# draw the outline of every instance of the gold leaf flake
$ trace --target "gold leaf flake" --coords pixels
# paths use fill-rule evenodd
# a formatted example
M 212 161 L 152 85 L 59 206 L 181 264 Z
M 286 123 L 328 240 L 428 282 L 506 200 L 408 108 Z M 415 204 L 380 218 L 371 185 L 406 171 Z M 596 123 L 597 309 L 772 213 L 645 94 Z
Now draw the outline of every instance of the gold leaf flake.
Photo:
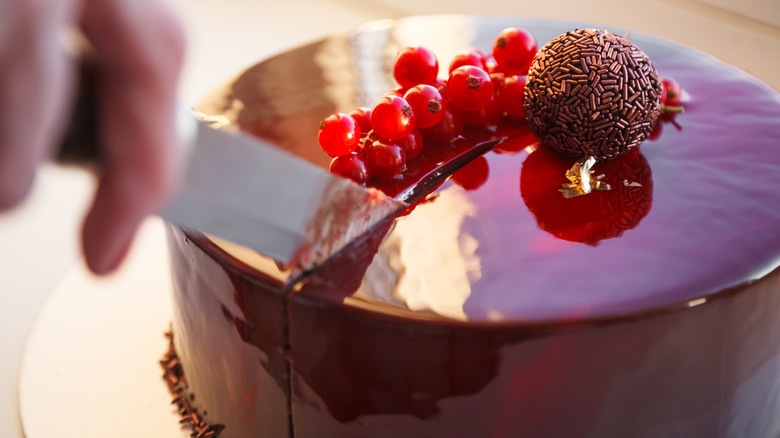
M 596 162 L 595 157 L 590 157 L 582 162 L 575 163 L 566 173 L 566 177 L 571 183 L 561 185 L 560 191 L 565 199 L 568 199 L 590 193 L 594 190 L 602 191 L 611 190 L 611 185 L 599 180 L 605 176 L 602 173 L 594 178 L 591 168 Z
M 569 199 L 575 197 L 580 196 L 584 194 L 579 188 L 576 184 L 563 184 L 559 190 L 562 194 L 565 199 Z

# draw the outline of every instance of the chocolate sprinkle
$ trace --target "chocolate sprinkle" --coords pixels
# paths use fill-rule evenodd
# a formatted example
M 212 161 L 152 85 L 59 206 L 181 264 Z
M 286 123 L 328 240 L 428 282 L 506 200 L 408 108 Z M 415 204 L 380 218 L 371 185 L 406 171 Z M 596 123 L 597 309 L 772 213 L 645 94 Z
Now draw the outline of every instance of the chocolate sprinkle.
M 605 30 L 575 29 L 555 38 L 538 52 L 528 73 L 524 96 L 524 103 L 527 120 L 532 130 L 542 143 L 562 153 L 577 158 L 594 157 L 599 161 L 615 158 L 636 147 L 648 137 L 661 110 L 662 82 L 647 55 L 625 38 Z
M 173 334 L 170 330 L 164 334 L 169 340 L 169 345 L 168 350 L 160 363 L 163 369 L 163 378 L 167 385 L 173 397 L 172 405 L 176 405 L 181 418 L 179 422 L 184 425 L 190 428 L 192 438 L 217 438 L 226 427 L 220 424 L 209 425 L 189 402 L 194 401 L 194 394 L 190 394 L 189 399 L 185 396 L 184 391 L 186 387 L 186 382 L 181 364 L 177 355 L 173 341 Z

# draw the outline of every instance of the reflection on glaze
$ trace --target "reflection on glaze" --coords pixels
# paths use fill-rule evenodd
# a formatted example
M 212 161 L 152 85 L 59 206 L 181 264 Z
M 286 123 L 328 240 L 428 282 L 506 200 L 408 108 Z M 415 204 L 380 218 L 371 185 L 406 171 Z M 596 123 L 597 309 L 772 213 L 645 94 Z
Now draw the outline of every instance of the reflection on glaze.
M 366 272 L 362 287 L 355 294 L 356 298 L 374 299 L 417 312 L 431 312 L 448 318 L 466 320 L 463 306 L 471 294 L 471 285 L 481 278 L 480 260 L 476 255 L 478 241 L 472 236 L 462 233 L 461 223 L 474 212 L 462 193 L 462 189 L 452 185 L 439 192 L 438 197 L 427 206 L 425 215 L 412 214 L 398 220 L 394 230 L 383 243 L 384 250 L 376 257 Z M 437 273 L 436 277 L 429 274 L 434 268 Z
M 520 181 L 521 195 L 529 210 L 533 213 L 540 228 L 563 240 L 586 243 L 595 246 L 602 240 L 620 237 L 624 231 L 635 228 L 649 212 L 652 204 L 652 177 L 650 167 L 638 148 L 616 159 L 598 163 L 592 169 L 593 175 L 600 177 L 599 181 L 610 186 L 610 190 L 598 191 L 568 199 L 564 198 L 560 191 L 562 184 L 566 182 L 565 174 L 574 162 L 551 151 L 542 146 L 529 156 L 523 164 Z
M 245 264 L 250 268 L 269 276 L 278 282 L 283 283 L 289 279 L 294 271 L 288 266 L 276 261 L 271 258 L 258 253 L 254 250 L 248 248 L 223 239 L 210 236 L 209 238 L 229 255 Z
M 352 41 L 344 39 L 329 39 L 322 42 L 314 56 L 313 60 L 321 72 L 325 85 L 322 91 L 326 98 L 340 111 L 345 112 L 342 108 L 348 108 L 354 100 L 356 91 L 360 89 L 371 87 L 371 84 L 361 83 L 356 83 L 357 77 L 379 77 L 376 73 L 377 67 L 373 63 L 362 61 L 360 57 L 360 41 Z M 364 70 L 366 74 L 356 74 L 352 72 Z M 390 84 L 382 84 L 386 87 Z M 350 47 L 346 47 L 349 43 Z

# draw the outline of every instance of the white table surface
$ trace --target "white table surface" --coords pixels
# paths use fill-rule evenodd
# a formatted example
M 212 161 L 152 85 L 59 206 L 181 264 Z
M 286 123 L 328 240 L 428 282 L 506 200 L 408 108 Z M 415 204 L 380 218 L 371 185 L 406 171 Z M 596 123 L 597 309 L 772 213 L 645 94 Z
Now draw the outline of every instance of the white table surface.
M 183 100 L 190 105 L 212 88 L 241 70 L 274 53 L 370 20 L 425 13 L 500 13 L 596 22 L 662 36 L 703 50 L 741 67 L 780 89 L 780 7 L 780 2 L 764 0 L 637 0 L 559 1 L 554 3 L 520 0 L 494 0 L 488 4 L 466 0 L 431 1 L 407 0 L 302 0 L 287 2 L 255 0 L 172 0 L 184 19 L 190 35 L 189 53 L 181 90 Z M 77 241 L 81 217 L 95 186 L 89 178 L 77 172 L 46 165 L 42 170 L 31 195 L 22 207 L 0 217 L 0 295 L 4 302 L 0 309 L 0 346 L 3 352 L 0 364 L 0 437 L 22 437 L 17 400 L 18 376 L 26 339 L 44 303 L 66 274 L 83 268 Z M 107 278 L 106 282 L 121 281 L 121 275 Z M 236 46 L 233 41 L 244 41 L 246 45 Z

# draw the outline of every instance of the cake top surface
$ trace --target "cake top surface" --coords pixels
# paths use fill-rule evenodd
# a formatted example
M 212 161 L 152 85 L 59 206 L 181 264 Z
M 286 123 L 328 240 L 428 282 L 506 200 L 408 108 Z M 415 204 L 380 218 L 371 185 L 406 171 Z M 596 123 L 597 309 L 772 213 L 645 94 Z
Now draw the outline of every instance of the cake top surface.
M 395 222 L 386 237 L 384 228 L 295 287 L 299 297 L 344 310 L 414 319 L 519 324 L 584 320 L 629 316 L 660 309 L 699 305 L 715 294 L 762 277 L 780 265 L 780 94 L 746 74 L 699 52 L 657 38 L 633 34 L 628 37 L 648 55 L 661 75 L 675 78 L 689 96 L 684 113 L 664 126 L 661 136 L 617 159 L 594 166 L 615 189 L 565 200 L 555 191 L 570 163 L 540 147 L 521 127 L 515 141 L 485 153 L 435 190 L 435 195 Z M 471 17 L 445 16 L 418 18 L 377 24 L 300 48 L 256 65 L 210 95 L 198 109 L 211 114 L 220 114 L 247 131 L 270 140 L 325 168 L 329 160 L 316 145 L 317 122 L 330 113 L 367 105 L 393 87 L 389 60 L 399 47 L 424 44 L 444 59 L 464 47 L 488 48 L 498 31 L 512 25 L 529 30 L 541 44 L 581 24 L 530 20 L 508 17 Z M 483 179 L 478 188 L 468 190 L 462 179 Z M 281 281 L 289 280 L 282 271 L 270 273 Z

